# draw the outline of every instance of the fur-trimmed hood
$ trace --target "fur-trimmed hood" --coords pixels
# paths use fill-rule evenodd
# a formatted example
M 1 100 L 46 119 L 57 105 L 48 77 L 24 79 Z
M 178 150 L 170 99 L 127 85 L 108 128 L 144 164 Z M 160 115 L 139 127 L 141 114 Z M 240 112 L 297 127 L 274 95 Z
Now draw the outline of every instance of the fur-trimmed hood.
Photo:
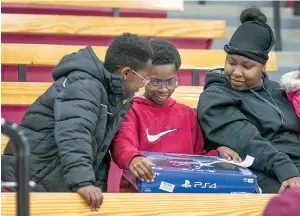
M 299 90 L 300 90 L 300 71 L 292 71 L 283 75 L 280 80 L 280 85 L 282 89 L 288 92 L 293 92 Z

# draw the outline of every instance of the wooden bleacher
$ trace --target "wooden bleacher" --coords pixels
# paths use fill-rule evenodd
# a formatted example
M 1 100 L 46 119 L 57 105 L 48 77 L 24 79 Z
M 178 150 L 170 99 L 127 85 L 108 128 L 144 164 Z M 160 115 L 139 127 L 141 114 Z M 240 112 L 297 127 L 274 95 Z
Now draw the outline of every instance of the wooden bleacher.
M 1 99 L 2 97 L 1 105 L 30 105 L 52 84 L 47 82 L 42 83 L 20 82 L 1 82 Z M 204 90 L 202 86 L 179 86 L 175 91 L 172 97 L 178 101 L 187 105 L 196 109 L 200 93 Z M 140 93 L 143 93 L 144 89 L 140 89 Z
M 133 0 L 127 1 L 123 0 L 103 1 L 85 1 L 83 0 L 61 1 L 37 0 L 39 1 L 33 0 L 2 0 L 1 3 L 4 4 L 13 4 L 32 5 L 55 6 L 66 6 L 85 7 L 108 8 L 114 8 L 143 9 L 152 10 L 175 11 L 183 11 L 183 0 L 150 0 L 152 1 L 146 0 Z
M 20 64 L 31 65 L 44 65 L 55 66 L 64 55 L 77 51 L 84 46 L 60 45 L 32 44 L 18 44 L 2 43 L 2 51 L 1 56 L 2 60 L 2 64 L 9 64 L 16 65 Z M 207 70 L 213 68 L 217 66 L 223 66 L 225 61 L 226 53 L 222 50 L 209 50 L 187 49 L 179 49 L 182 61 L 182 65 L 181 69 L 196 69 Z M 277 68 L 276 53 L 272 52 L 268 55 L 270 56 L 269 60 L 267 64 L 267 72 L 276 72 Z M 103 60 L 107 49 L 107 47 L 103 46 L 93 46 L 93 49 L 98 57 Z M 20 50 L 26 50 L 26 54 L 22 51 L 21 53 Z
M 201 216 L 236 216 L 245 215 L 258 216 L 262 215 L 267 204 L 274 195 L 233 194 L 153 194 L 123 193 L 104 193 L 104 201 L 101 209 L 97 212 L 92 212 L 83 199 L 77 193 L 30 193 L 30 216 L 37 216 L 43 215 L 48 216 L 90 216 L 94 215 L 109 216 L 116 215 L 129 216 L 152 215 L 175 216 Z M 14 193 L 1 193 L 2 216 L 16 216 L 16 199 Z
M 195 48 L 208 49 L 211 45 L 213 39 L 222 38 L 226 38 L 226 25 L 224 20 L 199 20 L 179 19 L 145 18 L 135 18 L 87 16 L 45 15 L 21 14 L 2 14 L 2 43 L 55 44 L 76 44 L 80 44 L 103 45 L 107 46 L 113 37 L 121 34 L 124 32 L 131 32 L 143 37 L 152 38 L 167 38 L 176 45 L 180 47 L 190 47 L 194 49 L 186 52 L 182 51 L 182 56 L 185 60 L 182 69 L 210 69 L 206 66 L 220 66 L 215 64 L 213 60 L 217 55 L 214 50 L 209 53 L 205 53 L 206 58 L 205 65 L 198 66 L 193 64 L 203 58 L 203 51 L 196 52 Z M 9 81 L 17 81 L 12 74 L 6 75 L 10 69 L 4 65 L 3 76 L 5 81 L 7 76 Z M 102 47 L 99 57 L 103 59 L 106 47 Z M 187 72 L 187 85 L 191 85 L 190 72 Z M 36 76 L 36 81 L 50 81 L 48 76 L 47 80 L 43 80 Z M 59 48 L 63 53 L 61 57 L 65 54 L 66 47 Z M 195 82 L 194 85 L 198 85 L 200 78 L 194 78 Z M 32 47 L 24 47 L 24 50 L 31 52 Z M 72 52 L 79 50 L 75 47 L 68 49 Z M 22 50 L 22 45 L 16 45 L 18 50 Z M 55 59 L 51 65 L 54 65 L 58 62 Z M 6 65 L 6 60 L 1 62 Z M 2 52 L 6 54 L 6 49 Z M 197 72 L 192 75 L 197 76 Z M 18 65 L 20 62 L 14 62 Z M 193 46 L 188 44 L 194 43 Z M 206 59 L 210 59 L 209 63 Z
M 9 139 L 8 138 L 8 137 L 2 134 L 1 137 L 1 156 L 4 152 L 4 150 L 6 146 Z
M 2 21 L 1 33 L 23 33 L 57 35 L 78 35 L 101 36 L 118 36 L 124 32 L 128 32 L 142 36 L 148 37 L 189 38 L 203 38 L 207 39 L 218 38 L 226 38 L 226 28 L 225 21 L 221 20 L 196 20 L 148 18 L 139 18 L 107 17 L 85 16 L 50 15 L 16 14 L 1 14 Z

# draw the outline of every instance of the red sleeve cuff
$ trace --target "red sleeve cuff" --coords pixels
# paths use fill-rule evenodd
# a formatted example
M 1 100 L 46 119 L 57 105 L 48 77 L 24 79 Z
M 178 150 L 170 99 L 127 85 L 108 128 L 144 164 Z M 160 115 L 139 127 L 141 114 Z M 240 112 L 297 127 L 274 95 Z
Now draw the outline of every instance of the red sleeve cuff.
M 141 156 L 145 157 L 144 154 L 143 154 L 140 152 L 134 152 L 136 153 L 129 154 L 123 157 L 123 167 L 119 167 L 125 169 L 129 169 L 129 166 L 131 162 L 134 157 Z
M 212 150 L 208 152 L 207 155 L 208 156 L 219 156 L 219 152 L 216 150 Z

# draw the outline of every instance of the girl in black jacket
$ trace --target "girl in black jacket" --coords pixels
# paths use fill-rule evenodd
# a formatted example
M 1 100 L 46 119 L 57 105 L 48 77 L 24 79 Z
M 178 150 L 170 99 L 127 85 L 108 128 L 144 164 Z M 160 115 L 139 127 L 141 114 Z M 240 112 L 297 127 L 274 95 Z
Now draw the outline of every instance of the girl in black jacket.
M 221 146 L 225 145 L 236 151 L 242 157 L 249 155 L 255 158 L 254 162 L 251 168 L 257 175 L 259 185 L 264 193 L 277 193 L 287 187 L 300 187 L 300 122 L 291 103 L 290 104 L 285 92 L 281 90 L 279 84 L 270 80 L 265 72 L 269 53 L 275 42 L 272 30 L 266 23 L 266 16 L 260 12 L 258 8 L 250 8 L 243 11 L 241 15 L 241 20 L 242 24 L 234 33 L 229 43 L 225 45 L 224 49 L 227 54 L 224 68 L 216 69 L 207 73 L 206 78 L 205 90 L 200 97 L 198 107 L 198 118 L 206 138 L 212 143 Z

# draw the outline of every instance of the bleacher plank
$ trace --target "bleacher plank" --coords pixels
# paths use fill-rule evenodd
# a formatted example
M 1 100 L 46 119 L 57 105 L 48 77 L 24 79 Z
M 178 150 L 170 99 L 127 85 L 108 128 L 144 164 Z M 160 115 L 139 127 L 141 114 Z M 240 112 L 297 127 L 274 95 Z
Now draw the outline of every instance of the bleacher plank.
M 38 65 L 44 65 L 55 66 L 63 56 L 70 53 L 75 52 L 84 46 L 64 45 L 56 45 L 34 44 L 20 44 L 2 43 L 2 64 L 15 64 Z M 226 54 L 223 50 L 207 50 L 185 49 L 179 49 L 182 61 L 182 65 L 181 69 L 201 69 L 205 70 L 224 65 Z M 269 60 L 267 64 L 267 72 L 276 72 L 277 68 L 276 53 L 272 52 L 269 55 Z M 107 49 L 107 47 L 103 46 L 93 46 L 93 49 L 98 57 L 103 60 Z M 19 51 L 21 50 L 26 50 L 26 53 Z
M 209 39 L 226 37 L 226 28 L 225 21 L 221 20 L 204 20 L 164 19 L 154 18 L 150 19 L 144 18 L 97 17 L 89 16 L 50 15 L 22 14 L 2 14 L 2 33 L 30 33 L 35 34 L 78 35 L 101 36 L 116 36 L 121 34 L 124 32 L 128 32 L 147 37 L 190 38 L 202 38 Z
M 235 216 L 248 215 L 255 216 L 262 215 L 265 207 L 269 201 L 275 195 L 235 194 L 150 194 L 128 193 L 104 193 L 104 202 L 99 212 L 92 212 L 83 199 L 77 193 L 32 193 L 30 196 L 30 216 L 50 215 L 55 216 L 77 216 L 106 215 L 133 216 L 152 215 L 175 216 L 213 216 L 217 215 L 228 216 Z M 2 193 L 1 201 L 2 211 L 2 215 L 9 216 L 14 216 L 16 209 L 16 199 L 14 193 Z
M 98 1 L 87 1 L 79 0 L 65 1 L 61 0 L 57 1 L 41 0 L 2 0 L 2 4 L 14 4 L 33 5 L 56 6 L 65 6 L 86 7 L 109 8 L 117 8 L 140 9 L 154 10 L 173 11 L 183 11 L 183 0 L 150 0 L 152 1 L 146 0 L 132 0 L 128 1 L 128 0 Z
M 2 134 L 1 137 L 1 154 L 5 153 L 4 152 L 4 150 L 6 146 L 9 139 L 8 138 L 8 137 Z
M 17 82 L 1 82 L 1 95 L 2 99 L 1 101 L 1 105 L 29 105 L 33 103 L 37 98 L 39 96 L 44 92 L 48 89 L 47 88 L 52 84 L 50 83 L 45 83 Z
M 48 89 L 51 83 L 42 82 L 38 83 L 30 82 L 2 82 L 1 89 L 1 99 L 2 97 L 1 105 L 30 105 L 43 93 Z M 193 108 L 196 108 L 200 93 L 204 90 L 202 86 L 179 86 L 175 91 L 172 97 L 179 102 L 183 103 Z M 143 93 L 145 89 L 140 89 L 139 93 Z

